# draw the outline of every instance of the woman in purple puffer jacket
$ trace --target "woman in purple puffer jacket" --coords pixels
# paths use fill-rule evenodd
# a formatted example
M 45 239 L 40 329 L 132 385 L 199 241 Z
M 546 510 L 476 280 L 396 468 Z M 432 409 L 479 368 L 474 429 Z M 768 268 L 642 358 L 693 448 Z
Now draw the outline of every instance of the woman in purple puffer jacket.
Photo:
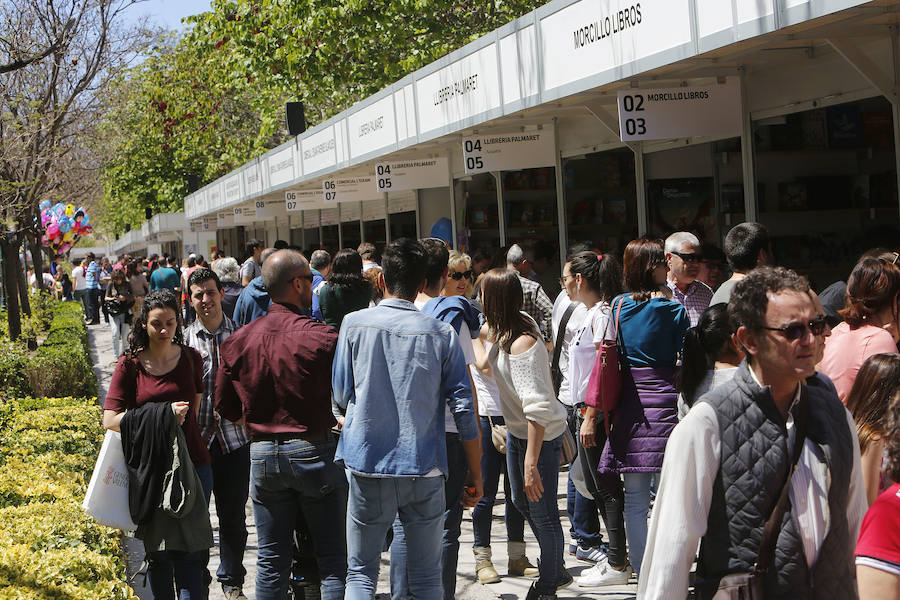
M 610 434 L 605 444 L 598 469 L 600 473 L 617 473 L 624 475 L 625 493 L 624 514 L 630 561 L 635 573 L 639 574 L 646 542 L 651 480 L 653 475 L 660 472 L 668 437 L 677 423 L 677 391 L 675 385 L 676 365 L 690 321 L 683 306 L 669 299 L 664 291 L 668 268 L 662 243 L 656 240 L 640 239 L 629 242 L 623 259 L 625 287 L 632 291 L 613 299 L 612 314 L 618 313 L 618 343 L 622 372 L 622 394 L 617 409 L 612 415 Z M 615 318 L 612 318 L 608 337 L 612 337 Z

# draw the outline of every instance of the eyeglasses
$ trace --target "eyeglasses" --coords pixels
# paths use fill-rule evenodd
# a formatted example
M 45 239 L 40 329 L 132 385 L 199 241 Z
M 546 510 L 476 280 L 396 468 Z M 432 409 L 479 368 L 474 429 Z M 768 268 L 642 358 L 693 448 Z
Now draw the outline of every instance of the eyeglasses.
M 472 277 L 472 271 L 468 270 L 464 272 L 456 272 L 456 271 L 449 273 L 449 277 L 456 281 L 458 281 L 464 278 L 469 279 Z
M 699 253 L 688 253 L 672 252 L 672 254 L 677 256 L 687 263 L 699 263 L 703 261 L 703 256 Z
M 787 340 L 795 341 L 805 337 L 807 331 L 811 332 L 815 337 L 823 334 L 827 325 L 825 315 L 821 315 L 807 323 L 799 322 L 789 324 L 783 327 L 769 327 L 763 326 L 762 329 L 781 332 Z

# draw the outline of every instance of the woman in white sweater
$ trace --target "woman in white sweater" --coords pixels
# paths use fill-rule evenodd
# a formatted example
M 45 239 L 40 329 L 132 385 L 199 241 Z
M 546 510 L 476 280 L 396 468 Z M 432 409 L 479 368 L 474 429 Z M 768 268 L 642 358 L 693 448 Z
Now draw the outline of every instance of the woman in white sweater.
M 541 554 L 539 578 L 532 586 L 525 600 L 551 600 L 556 598 L 556 590 L 572 583 L 572 577 L 565 571 L 563 560 L 564 541 L 557 504 L 557 485 L 561 437 L 566 426 L 566 410 L 556 399 L 550 373 L 548 353 L 535 322 L 523 311 L 523 292 L 517 273 L 510 270 L 496 269 L 487 273 L 482 280 L 481 297 L 486 323 L 484 333 L 493 346 L 488 358 L 498 387 L 500 404 L 508 430 L 507 449 L 507 465 L 513 502 L 526 517 L 539 543 Z

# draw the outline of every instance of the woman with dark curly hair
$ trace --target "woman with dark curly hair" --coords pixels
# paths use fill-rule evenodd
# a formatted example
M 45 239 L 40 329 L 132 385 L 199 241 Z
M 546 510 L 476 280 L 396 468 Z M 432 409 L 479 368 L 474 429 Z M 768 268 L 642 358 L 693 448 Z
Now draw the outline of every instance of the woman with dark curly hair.
M 856 565 L 859 596 L 860 600 L 900 600 L 900 483 L 895 483 L 879 496 L 866 514 L 862 524 L 856 550 Z M 900 395 L 895 391 L 886 412 L 884 426 L 884 475 L 895 482 L 900 481 Z
M 328 281 L 319 292 L 319 300 L 321 312 L 325 323 L 340 330 L 343 319 L 349 313 L 368 307 L 373 298 L 373 288 L 363 275 L 362 258 L 356 250 L 345 248 L 337 253 L 332 263 L 332 269 Z
M 866 493 L 869 505 L 873 504 L 878 496 L 885 488 L 883 478 L 882 467 L 887 430 L 885 421 L 890 403 L 900 392 L 900 355 L 893 353 L 884 353 L 871 356 L 862 364 L 847 400 L 847 407 L 853 417 L 857 427 Z
M 838 313 L 844 318 L 844 322 L 833 328 L 831 336 L 826 340 L 824 357 L 818 366 L 819 370 L 829 376 L 834 383 L 840 398 L 846 404 L 848 395 L 861 365 L 870 355 L 896 352 L 900 334 L 897 323 L 900 318 L 900 307 L 897 302 L 900 297 L 900 267 L 888 260 L 881 258 L 865 258 L 857 263 L 848 279 L 846 297 L 846 307 Z
M 207 503 L 212 485 L 211 457 L 201 436 L 197 418 L 202 390 L 203 360 L 197 351 L 184 345 L 180 312 L 175 294 L 168 290 L 155 290 L 146 296 L 140 310 L 134 321 L 126 353 L 118 360 L 104 405 L 103 426 L 114 431 L 126 430 L 123 420 L 138 415 L 139 423 L 127 427 L 154 426 L 158 421 L 145 417 L 144 409 L 158 403 L 167 403 L 183 431 L 185 443 Z M 198 504 L 180 521 L 189 521 L 175 531 L 159 527 L 159 501 L 151 502 L 146 519 L 135 519 L 136 499 L 132 497 L 129 503 L 138 528 L 136 536 L 143 540 L 148 557 L 148 580 L 154 598 L 165 599 L 174 598 L 173 581 L 179 598 L 203 598 L 206 586 L 205 571 L 212 540 L 208 514 L 204 505 L 199 516 L 192 512 L 202 507 Z M 140 471 L 132 474 L 132 465 L 138 463 L 142 466 L 151 462 L 146 456 L 135 456 L 129 461 L 129 446 L 123 432 L 123 446 L 129 466 L 130 486 L 151 476 Z M 154 484 L 150 482 L 145 485 L 152 489 Z

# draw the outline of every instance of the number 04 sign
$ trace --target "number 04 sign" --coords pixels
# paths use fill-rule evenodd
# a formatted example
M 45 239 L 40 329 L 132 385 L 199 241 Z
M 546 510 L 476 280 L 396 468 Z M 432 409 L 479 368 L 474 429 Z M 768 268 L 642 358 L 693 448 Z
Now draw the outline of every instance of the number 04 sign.
M 733 136 L 740 135 L 742 128 L 740 88 L 736 82 L 706 86 L 651 89 L 634 89 L 618 92 L 618 106 L 621 140 L 626 141 L 635 141 L 724 135 Z
M 555 165 L 555 143 L 552 125 L 548 125 L 539 130 L 510 134 L 488 134 L 463 138 L 463 155 L 466 173 L 471 174 L 485 172 L 543 167 Z

